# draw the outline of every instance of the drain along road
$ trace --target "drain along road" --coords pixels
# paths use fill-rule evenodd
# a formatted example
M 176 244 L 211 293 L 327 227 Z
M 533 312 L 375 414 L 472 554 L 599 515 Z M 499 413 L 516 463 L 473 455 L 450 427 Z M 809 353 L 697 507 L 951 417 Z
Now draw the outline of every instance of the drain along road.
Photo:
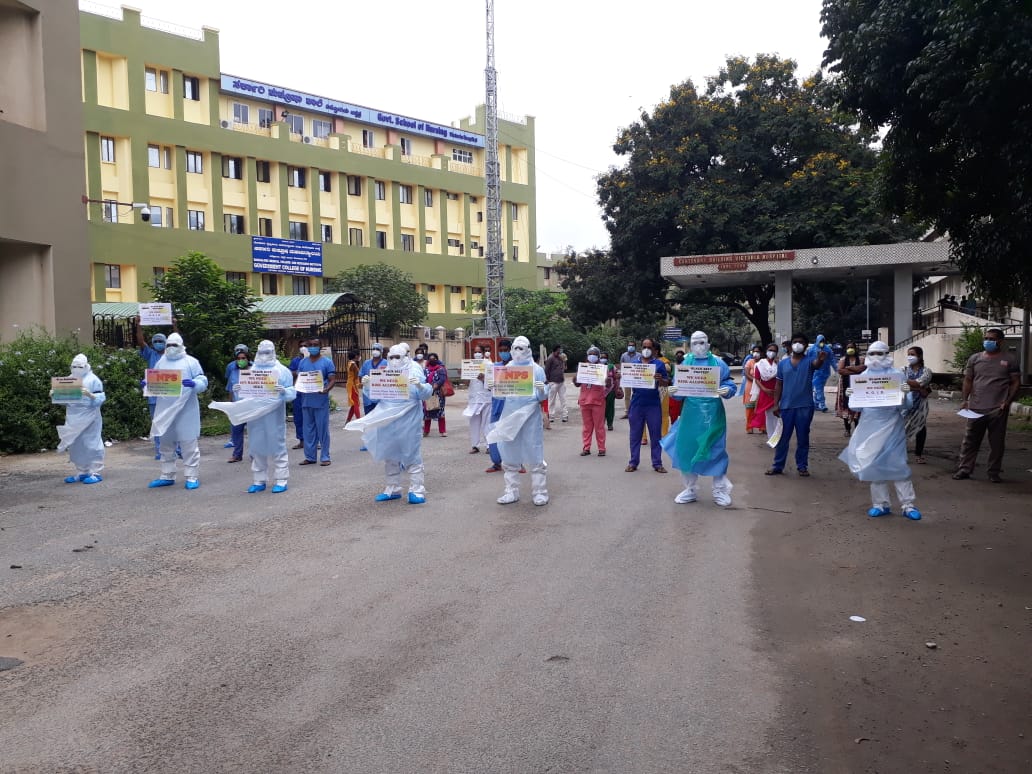
M 831 415 L 817 416 L 810 478 L 762 476 L 771 456 L 761 437 L 743 434 L 739 401 L 729 404 L 734 508 L 672 503 L 681 486 L 676 474 L 625 473 L 628 423 L 618 421 L 606 458 L 580 457 L 579 416 L 546 433 L 551 504 L 498 506 L 499 475 L 485 475 L 486 455 L 469 455 L 458 401 L 451 436 L 424 439 L 429 502 L 373 504 L 382 471 L 335 422 L 332 467 L 293 467 L 288 494 L 245 495 L 250 471 L 226 463 L 221 438 L 203 441 L 202 488 L 144 489 L 157 470 L 145 441 L 114 446 L 102 485 L 63 485 L 68 463 L 55 454 L 0 459 L 0 656 L 23 662 L 0 673 L 0 772 L 586 772 L 1024 772 L 1032 769 L 1032 472 L 1029 435 L 1011 434 L 1005 485 L 948 477 L 961 430 L 948 403 L 933 406 L 927 466 L 914 466 L 923 522 L 866 519 L 867 487 L 852 481 L 835 457 L 843 445 L 841 426 Z

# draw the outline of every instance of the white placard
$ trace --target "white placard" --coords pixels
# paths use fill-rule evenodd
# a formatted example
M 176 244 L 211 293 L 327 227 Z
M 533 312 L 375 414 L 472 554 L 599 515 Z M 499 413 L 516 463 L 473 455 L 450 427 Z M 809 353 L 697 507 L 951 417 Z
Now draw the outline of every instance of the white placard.
M 266 398 L 278 396 L 276 370 L 244 370 L 239 372 L 238 382 L 240 389 L 234 392 L 236 398 L 240 399 L 253 398 Z
M 172 307 L 170 303 L 150 302 L 152 303 L 140 303 L 138 310 L 140 324 L 146 326 L 172 326 Z
M 401 371 L 385 370 L 370 374 L 369 387 L 369 395 L 372 400 L 403 400 L 409 397 L 408 371 Z
M 677 397 L 700 397 L 719 398 L 720 376 L 721 370 L 719 366 L 675 365 L 674 384 L 677 388 Z
M 883 375 L 873 375 L 867 373 L 850 377 L 850 386 L 853 390 L 849 400 L 850 409 L 899 406 L 904 398 L 901 388 L 902 378 L 899 373 L 890 373 Z
M 299 371 L 296 385 L 296 391 L 300 393 L 318 393 L 322 392 L 324 388 L 322 371 L 316 370 L 310 371 Z
M 488 361 L 481 359 L 462 359 L 461 366 L 460 378 L 464 380 L 470 380 L 477 379 L 479 375 L 484 375 L 486 366 Z
M 621 363 L 621 388 L 640 389 L 656 389 L 656 363 Z
M 579 362 L 576 380 L 579 385 L 586 385 L 605 386 L 608 366 L 605 364 L 597 363 Z

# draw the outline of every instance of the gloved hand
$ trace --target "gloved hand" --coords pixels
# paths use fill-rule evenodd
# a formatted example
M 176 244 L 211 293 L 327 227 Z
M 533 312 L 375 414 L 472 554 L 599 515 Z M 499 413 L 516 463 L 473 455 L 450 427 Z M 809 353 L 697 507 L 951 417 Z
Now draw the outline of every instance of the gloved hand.
M 81 390 L 83 397 L 92 399 L 93 394 L 88 388 L 84 387 Z
M 370 380 L 370 376 L 369 374 L 362 376 L 361 381 L 361 382 L 363 386 L 369 385 L 368 384 Z
M 675 396 L 679 389 L 677 385 L 671 384 L 668 388 L 668 396 Z
M 546 387 L 545 382 L 541 381 L 535 381 L 534 384 L 534 388 L 537 390 L 542 390 Z
M 848 387 L 847 389 L 846 387 L 845 393 L 847 397 L 852 395 L 853 393 L 853 389 L 852 387 Z
M 425 383 L 425 381 L 421 379 L 417 376 L 409 376 L 408 383 L 413 386 L 419 386 Z
M 139 385 L 141 389 L 146 389 L 147 384 L 146 380 L 140 380 Z
M 184 387 L 191 388 L 195 387 L 195 382 L 191 379 L 182 379 L 182 386 Z
M 905 382 L 904 381 L 901 385 L 901 390 L 904 394 L 910 392 L 911 388 L 909 384 Z
M 238 382 L 238 384 L 233 385 L 232 390 L 234 394 L 238 394 L 241 390 L 241 386 Z M 185 382 L 184 380 L 184 384 L 185 386 Z
M 718 394 L 722 397 L 729 397 L 734 394 L 735 388 L 728 386 L 723 386 L 718 389 Z
M 275 387 L 275 391 L 281 395 L 285 393 L 286 389 L 283 385 L 277 384 Z
M 53 389 L 50 389 L 49 392 L 49 397 L 51 397 L 52 399 L 53 393 Z

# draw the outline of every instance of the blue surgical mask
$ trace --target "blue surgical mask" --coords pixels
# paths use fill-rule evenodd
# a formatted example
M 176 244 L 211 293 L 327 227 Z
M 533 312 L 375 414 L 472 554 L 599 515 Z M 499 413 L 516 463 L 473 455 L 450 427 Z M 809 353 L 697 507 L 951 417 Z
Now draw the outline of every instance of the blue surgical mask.
M 599 356 L 595 355 L 588 355 L 587 358 L 588 362 L 593 363 L 597 363 L 599 360 Z
M 499 358 L 500 356 L 501 361 L 506 363 L 511 360 L 511 353 L 503 351 L 499 353 Z
M 600 361 L 603 364 L 608 364 L 608 358 L 601 358 Z
M 634 345 L 628 345 L 627 350 L 627 352 L 633 353 L 636 349 Z
M 998 342 L 995 340 L 987 340 L 989 339 L 983 341 L 983 347 L 986 352 L 996 352 L 998 349 Z
M 152 342 L 152 346 L 155 350 L 160 352 L 164 350 L 166 346 L 165 342 Z

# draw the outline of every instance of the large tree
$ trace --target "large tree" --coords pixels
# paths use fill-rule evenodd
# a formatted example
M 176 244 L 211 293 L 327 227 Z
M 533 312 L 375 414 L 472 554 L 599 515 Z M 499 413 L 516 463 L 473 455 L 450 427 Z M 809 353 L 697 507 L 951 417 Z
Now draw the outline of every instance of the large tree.
M 360 265 L 342 272 L 324 282 L 324 292 L 351 293 L 363 302 L 368 304 L 377 312 L 377 326 L 382 332 L 391 333 L 396 327 L 419 325 L 427 318 L 428 301 L 413 285 L 411 275 L 392 265 L 380 263 L 371 265 Z
M 823 35 L 829 39 L 824 62 L 837 77 L 834 84 L 843 106 L 857 114 L 866 127 L 887 127 L 883 148 L 885 200 L 889 209 L 909 211 L 949 233 L 953 256 L 967 277 L 992 299 L 1012 301 L 1032 295 L 1032 12 L 1032 3 L 1023 0 L 823 0 Z
M 669 312 L 667 282 L 659 275 L 659 258 L 670 255 L 807 248 L 897 241 L 914 235 L 914 229 L 881 213 L 874 190 L 876 159 L 870 134 L 859 130 L 826 99 L 826 89 L 819 73 L 799 83 L 794 61 L 761 54 L 753 62 L 741 57 L 729 58 L 701 95 L 690 80 L 672 88 L 668 99 L 621 131 L 613 149 L 628 162 L 599 177 L 599 196 L 610 235 L 612 254 L 621 282 L 618 298 L 611 302 L 611 316 L 641 315 L 643 310 L 654 312 L 657 319 Z M 677 293 L 678 302 L 717 304 L 740 310 L 767 341 L 770 337 L 769 317 L 772 286 Z

